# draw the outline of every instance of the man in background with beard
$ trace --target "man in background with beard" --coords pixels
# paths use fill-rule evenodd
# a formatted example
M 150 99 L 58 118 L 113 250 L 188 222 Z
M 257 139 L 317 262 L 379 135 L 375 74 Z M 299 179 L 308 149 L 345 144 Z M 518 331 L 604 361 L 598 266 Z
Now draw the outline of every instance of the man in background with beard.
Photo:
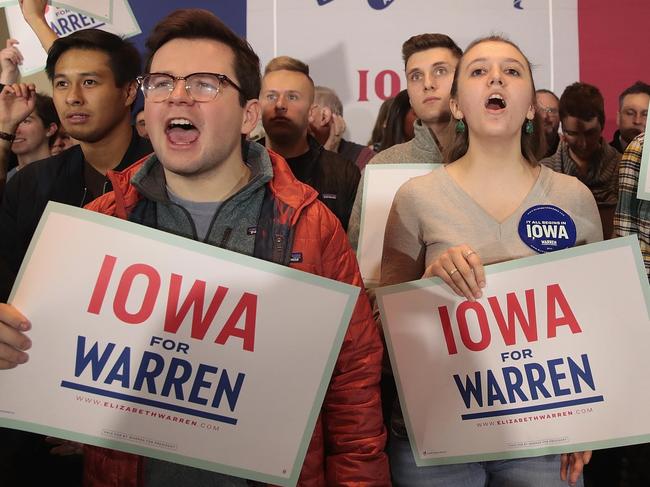
M 335 153 L 324 149 L 313 136 L 309 135 L 309 117 L 313 109 L 314 95 L 314 83 L 309 74 L 309 68 L 305 63 L 287 56 L 281 56 L 270 61 L 265 69 L 260 96 L 263 126 L 267 135 L 265 140 L 258 141 L 285 158 L 297 179 L 311 186 L 318 191 L 320 199 L 337 217 L 346 231 L 360 176 L 360 171 L 353 163 L 344 159 Z

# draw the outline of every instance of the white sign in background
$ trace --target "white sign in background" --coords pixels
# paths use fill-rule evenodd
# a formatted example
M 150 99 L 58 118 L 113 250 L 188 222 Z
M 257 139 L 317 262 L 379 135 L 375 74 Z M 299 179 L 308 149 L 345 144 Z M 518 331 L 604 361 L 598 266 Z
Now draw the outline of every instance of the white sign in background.
M 382 100 L 378 94 L 389 94 L 394 83 L 396 88 L 406 88 L 401 50 L 402 43 L 413 35 L 430 32 L 446 33 L 463 49 L 476 38 L 495 33 L 502 33 L 518 44 L 534 66 L 534 77 L 537 88 L 550 89 L 560 94 L 566 86 L 579 79 L 578 28 L 577 0 L 545 0 L 520 2 L 521 9 L 515 8 L 512 0 L 437 0 L 396 0 L 381 11 L 370 7 L 368 0 L 333 0 L 321 6 L 314 0 L 248 0 L 247 38 L 260 57 L 263 65 L 277 55 L 290 55 L 308 63 L 314 83 L 334 88 L 342 100 L 350 139 L 359 143 L 367 143 Z M 359 101 L 365 91 L 368 101 Z
M 51 2 L 55 6 L 63 9 L 68 8 L 91 16 L 111 23 L 112 21 L 113 8 L 115 3 L 120 3 L 120 0 L 114 1 L 116 0 L 93 0 L 90 2 L 87 0 L 65 0 L 61 2 L 55 1 Z
M 477 301 L 486 313 L 489 331 L 481 333 L 475 310 L 466 311 L 470 341 L 477 343 L 489 336 L 488 341 L 472 352 L 462 342 L 455 310 L 464 300 L 456 296 L 437 278 L 377 289 L 377 293 L 387 344 L 412 447 L 417 464 L 421 466 L 534 456 L 546 454 L 604 448 L 650 441 L 650 390 L 647 386 L 647 373 L 650 363 L 647 347 L 650 342 L 650 294 L 636 237 L 626 237 L 614 240 L 488 266 L 484 297 Z M 554 284 L 559 286 L 582 332 L 575 333 L 566 325 L 559 326 L 555 337 L 549 337 L 547 308 L 554 309 L 558 318 L 568 315 L 557 299 L 548 300 L 548 288 Z M 495 296 L 505 318 L 516 330 L 516 342 L 507 347 L 489 302 Z M 482 408 L 472 394 L 469 409 L 453 378 L 458 374 L 464 388 L 468 377 L 477 386 L 476 371 L 481 375 Z M 534 292 L 537 340 L 526 340 L 520 323 L 522 314 L 533 323 L 524 292 Z M 533 397 L 524 364 L 540 364 L 530 374 L 538 380 L 540 368 L 546 371 L 543 383 L 552 396 L 547 398 L 537 389 L 537 398 Z M 511 399 L 504 379 L 507 367 L 516 367 L 524 378 L 521 388 L 527 401 L 514 392 Z M 580 392 L 568 365 L 568 356 L 584 370 L 584 355 L 588 361 L 595 390 L 579 377 Z M 488 396 L 496 394 L 487 377 L 487 370 L 492 371 L 507 403 L 495 400 L 493 405 L 488 404 Z M 506 293 L 515 293 L 523 311 L 513 320 L 513 306 L 506 303 Z M 442 306 L 448 311 L 453 339 L 444 336 Z M 555 392 L 554 375 L 558 389 L 569 389 L 566 394 Z M 454 343 L 458 353 L 450 353 L 448 343 Z M 562 359 L 561 364 L 551 365 L 553 359 Z
M 439 164 L 368 164 L 364 171 L 364 182 L 357 256 L 361 273 L 365 284 L 372 287 L 379 285 L 381 274 L 381 265 L 385 228 L 394 197 L 399 188 L 411 178 L 427 174 Z
M 58 1 L 54 0 L 49 2 L 51 4 L 62 9 L 70 8 L 78 12 L 95 17 L 95 18 L 111 22 L 112 9 L 114 0 L 94 0 L 90 2 L 87 0 L 70 0 Z M 18 0 L 0 0 L 0 7 L 14 6 L 19 4 Z
M 131 452 L 280 485 L 295 485 L 321 405 L 358 293 L 358 288 L 113 218 L 68 206 L 49 203 L 9 301 L 32 320 L 30 361 L 0 375 L 0 425 Z M 161 279 L 152 314 L 143 323 L 127 324 L 116 317 L 117 288 L 125 269 L 137 262 L 155 268 Z M 219 285 L 228 290 L 202 341 L 191 337 L 193 310 L 189 310 L 176 334 L 163 331 L 172 272 L 183 277 L 178 310 L 197 279 L 207 282 L 204 303 L 194 303 L 203 319 Z M 258 297 L 253 351 L 243 349 L 243 340 L 233 335 L 222 345 L 214 342 L 245 291 Z M 155 380 L 157 395 L 149 392 L 148 381 L 140 391 L 133 390 L 136 373 L 146 351 L 164 356 L 164 372 Z M 76 377 L 76 353 L 79 335 L 85 337 L 85 352 L 87 356 L 97 341 L 99 357 L 110 343 L 116 344 L 102 371 L 93 379 L 90 371 L 100 366 L 90 364 Z M 192 363 L 192 378 L 183 386 L 184 400 L 179 399 L 175 385 L 166 396 L 161 386 L 174 358 Z M 99 314 L 87 312 L 103 260 L 108 253 L 117 259 Z M 246 374 L 233 411 L 224 395 L 218 408 L 210 405 L 225 369 L 233 386 L 240 372 Z M 142 273 L 134 278 L 124 309 L 136 315 L 148 291 L 148 280 Z M 189 401 L 191 385 L 199 381 L 198 364 L 214 366 L 219 371 L 204 373 L 203 380 L 213 384 L 199 389 L 199 396 L 209 401 L 205 406 Z M 130 363 L 116 369 L 112 381 L 107 378 L 125 347 L 130 347 Z M 152 336 L 190 345 L 187 353 L 170 344 L 152 343 Z M 236 424 L 214 418 L 215 414 L 236 420 Z M 243 328 L 245 317 L 240 317 L 236 327 Z M 126 375 L 127 387 L 116 377 Z
M 77 11 L 65 8 L 60 8 L 49 6 L 46 15 L 46 19 L 59 36 L 63 37 L 79 30 L 90 28 L 97 28 L 127 38 L 140 34 L 141 30 L 127 0 L 111 0 L 111 22 L 91 17 L 84 13 L 88 8 L 83 11 Z M 21 75 L 26 76 L 45 69 L 47 55 L 36 36 L 24 19 L 18 4 L 5 7 L 5 12 L 10 36 L 20 41 L 18 47 L 25 58 L 20 68 Z

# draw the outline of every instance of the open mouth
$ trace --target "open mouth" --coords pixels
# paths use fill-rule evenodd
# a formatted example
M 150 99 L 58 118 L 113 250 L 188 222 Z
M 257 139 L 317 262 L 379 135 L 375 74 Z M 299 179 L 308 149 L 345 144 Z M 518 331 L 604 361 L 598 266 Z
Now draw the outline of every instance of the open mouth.
M 182 145 L 188 145 L 197 140 L 200 134 L 198 130 L 190 120 L 183 118 L 174 118 L 169 121 L 165 131 L 169 139 L 173 144 Z
M 487 100 L 485 105 L 488 110 L 496 111 L 501 110 L 506 108 L 506 102 L 501 95 L 497 94 L 491 94 Z

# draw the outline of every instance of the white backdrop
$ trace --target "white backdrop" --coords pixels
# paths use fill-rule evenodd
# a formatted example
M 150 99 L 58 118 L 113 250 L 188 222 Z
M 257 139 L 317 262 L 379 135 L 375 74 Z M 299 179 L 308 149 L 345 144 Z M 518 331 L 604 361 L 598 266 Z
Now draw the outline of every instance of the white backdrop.
M 349 139 L 364 144 L 369 137 L 382 97 L 406 87 L 401 56 L 401 44 L 412 35 L 428 32 L 440 32 L 450 35 L 462 49 L 475 38 L 494 33 L 502 33 L 518 44 L 534 65 L 534 76 L 537 87 L 551 89 L 560 94 L 565 86 L 579 79 L 577 0 L 395 0 L 391 3 L 361 0 L 248 0 L 247 38 L 261 58 L 262 67 L 276 55 L 290 55 L 309 63 L 314 83 L 334 88 L 343 101 Z M 368 4 L 387 3 L 386 7 L 378 11 Z M 378 91 L 374 82 L 379 74 Z

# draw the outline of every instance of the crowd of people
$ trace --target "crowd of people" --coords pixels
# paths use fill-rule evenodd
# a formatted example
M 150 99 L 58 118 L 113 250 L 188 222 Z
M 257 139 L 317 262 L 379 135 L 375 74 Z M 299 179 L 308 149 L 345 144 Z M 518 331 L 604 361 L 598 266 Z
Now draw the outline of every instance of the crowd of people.
M 438 276 L 457 294 L 469 300 L 481 299 L 486 282 L 483 266 L 536 254 L 518 235 L 517 224 L 527 207 L 547 204 L 562 208 L 576 224 L 576 246 L 623 235 L 637 235 L 650 274 L 650 210 L 636 195 L 650 93 L 650 86 L 638 80 L 620 94 L 617 129 L 610 144 L 602 137 L 605 124 L 604 99 L 597 87 L 577 81 L 559 95 L 534 85 L 530 62 L 516 44 L 498 35 L 475 40 L 463 51 L 448 35 L 424 32 L 405 40 L 402 49 L 407 88 L 382 105 L 370 140 L 365 145 L 346 140 L 343 104 L 333 89 L 316 85 L 305 62 L 284 55 L 271 60 L 262 72 L 254 50 L 209 11 L 182 9 L 161 20 L 149 35 L 144 70 L 136 47 L 115 35 L 91 28 L 58 39 L 45 23 L 42 0 L 21 1 L 24 17 L 48 52 L 46 71 L 52 86 L 52 97 L 37 93 L 34 85 L 18 82 L 18 67 L 22 60 L 18 40 L 10 39 L 0 54 L 0 179 L 4 180 L 0 219 L 0 301 L 6 302 L 40 217 L 49 201 L 84 207 L 215 246 L 363 287 L 354 252 L 359 240 L 365 168 L 372 164 L 441 163 L 438 168 L 403 185 L 395 196 L 387 223 L 381 270 L 381 286 Z M 368 293 L 360 293 L 301 471 L 299 485 L 516 486 L 582 485 L 593 452 L 417 468 L 385 358 L 384 347 Z M 136 455 L 4 429 L 0 431 L 2 485 L 42 485 L 54 478 L 62 485 L 115 486 L 251 485 L 250 481 Z M 0 370 L 18 367 L 29 360 L 30 319 L 10 304 L 0 304 Z M 643 484 L 644 446 L 595 453 L 590 485 L 622 485 L 617 477 L 624 461 Z M 139 89 L 144 96 L 144 108 L 134 111 Z M 294 252 L 301 252 L 301 262 L 291 261 Z

